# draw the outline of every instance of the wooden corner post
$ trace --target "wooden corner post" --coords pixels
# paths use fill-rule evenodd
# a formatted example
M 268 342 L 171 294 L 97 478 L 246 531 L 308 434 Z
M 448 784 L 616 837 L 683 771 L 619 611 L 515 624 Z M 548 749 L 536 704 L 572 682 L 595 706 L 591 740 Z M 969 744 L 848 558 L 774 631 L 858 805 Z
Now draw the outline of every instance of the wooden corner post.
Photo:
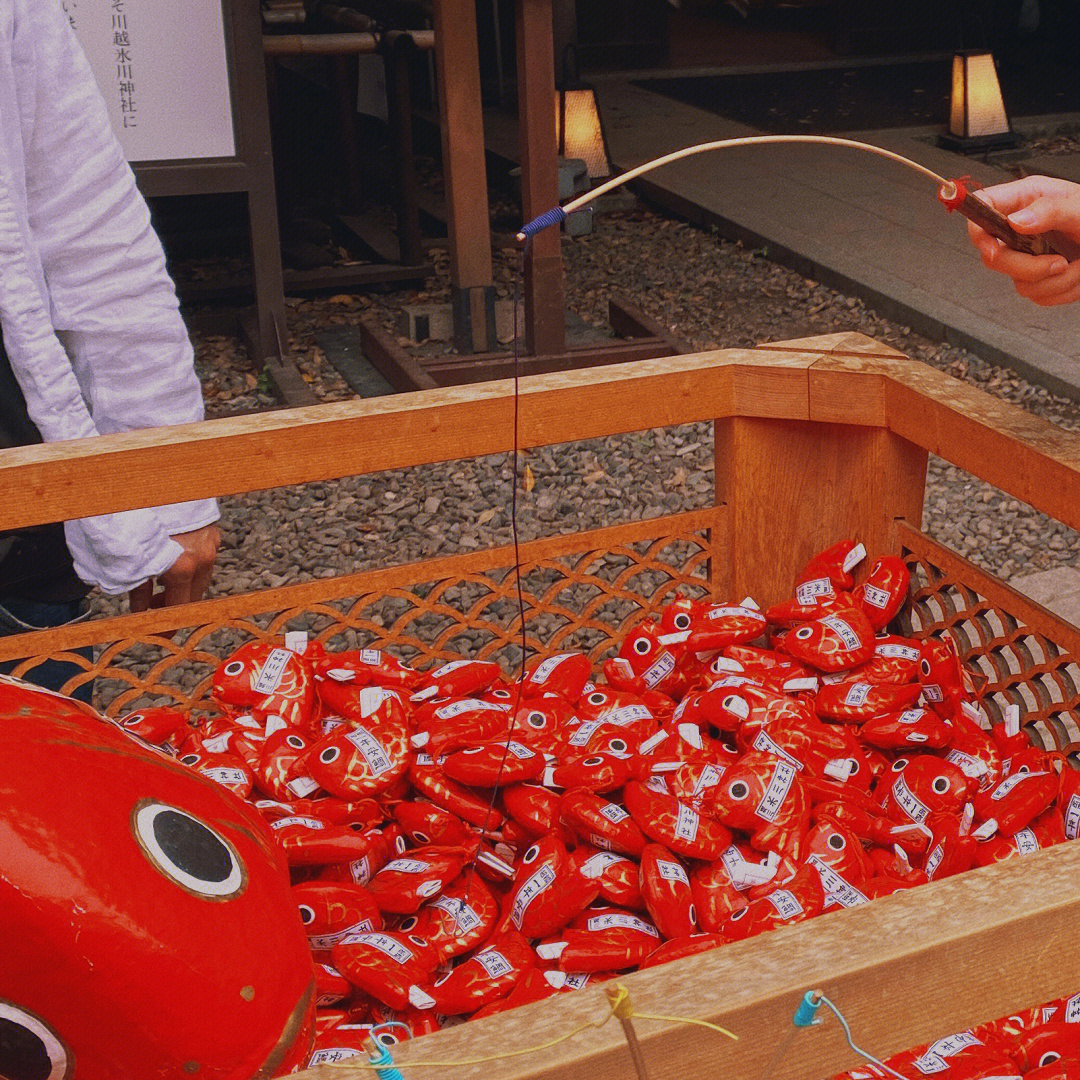
M 894 521 L 903 517 L 917 527 L 921 524 L 928 452 L 881 427 L 740 416 L 715 422 L 716 502 L 728 505 L 732 597 L 735 601 L 750 594 L 762 607 L 791 597 L 796 574 L 815 553 L 843 538 L 861 540 L 870 557 L 895 551 Z

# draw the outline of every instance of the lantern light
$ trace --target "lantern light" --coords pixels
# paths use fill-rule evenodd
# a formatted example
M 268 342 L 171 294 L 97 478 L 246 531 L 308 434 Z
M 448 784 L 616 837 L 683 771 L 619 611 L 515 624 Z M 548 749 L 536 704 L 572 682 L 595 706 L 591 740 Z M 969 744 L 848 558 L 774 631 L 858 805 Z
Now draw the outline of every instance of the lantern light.
M 573 45 L 568 45 L 563 57 L 563 76 L 556 96 L 556 132 L 558 153 L 561 157 L 585 160 L 590 180 L 610 176 L 611 170 L 594 90 L 581 82 L 577 72 L 576 51 Z
M 1012 129 L 1005 107 L 993 54 L 986 52 L 962 52 L 953 56 L 949 131 L 938 140 L 944 146 L 966 152 L 1014 146 L 1018 140 Z

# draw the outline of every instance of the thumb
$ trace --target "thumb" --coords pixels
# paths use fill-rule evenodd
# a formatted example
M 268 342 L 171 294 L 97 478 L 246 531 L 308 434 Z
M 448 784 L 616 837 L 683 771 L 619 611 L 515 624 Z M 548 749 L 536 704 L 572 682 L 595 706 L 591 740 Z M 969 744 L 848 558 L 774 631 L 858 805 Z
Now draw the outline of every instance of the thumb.
M 1027 206 L 1009 215 L 1008 220 L 1018 233 L 1031 234 L 1040 233 L 1055 229 L 1072 232 L 1077 228 L 1077 207 L 1068 207 L 1061 198 L 1043 196 L 1035 200 Z

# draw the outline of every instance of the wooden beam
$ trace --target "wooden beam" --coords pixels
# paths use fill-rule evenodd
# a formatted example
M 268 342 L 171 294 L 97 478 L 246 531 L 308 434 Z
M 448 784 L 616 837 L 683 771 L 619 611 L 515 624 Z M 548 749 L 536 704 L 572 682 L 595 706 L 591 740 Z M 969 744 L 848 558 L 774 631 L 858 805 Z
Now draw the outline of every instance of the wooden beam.
M 475 5 L 474 0 L 435 0 L 434 23 L 444 181 L 449 219 L 451 283 L 456 302 L 455 338 L 461 351 L 484 351 L 494 346 L 495 340 L 488 337 L 488 319 L 475 319 L 475 311 L 486 309 L 486 293 L 493 285 L 490 227 Z
M 0 500 L 0 530 L 145 506 L 330 479 L 506 451 L 513 441 L 514 383 L 503 381 L 277 411 L 273 413 L 110 435 L 80 441 L 0 450 L 0 491 L 19 493 Z M 531 447 L 732 415 L 736 399 L 754 410 L 768 409 L 771 415 L 806 418 L 806 369 L 818 359 L 812 355 L 771 353 L 765 362 L 750 350 L 729 350 L 527 377 L 520 381 L 520 447 Z
M 847 1048 L 839 1024 L 823 1009 L 821 1024 L 809 1029 L 794 1029 L 792 1017 L 805 991 L 820 988 L 847 1015 L 856 1041 L 879 1058 L 1074 991 L 1080 964 L 1080 895 L 1074 885 L 1080 873 L 1080 844 L 1064 844 L 1031 856 L 976 870 L 705 953 L 621 977 L 636 1011 L 709 1020 L 739 1035 L 737 1043 L 699 1027 L 640 1019 L 634 1023 L 651 1080 L 678 1080 L 707 1075 L 732 1080 L 817 1080 L 861 1061 Z M 611 1012 L 602 985 L 547 1000 L 396 1046 L 393 1059 L 407 1080 L 420 1080 L 432 1071 L 409 1065 L 484 1057 L 483 1064 L 439 1068 L 438 1076 L 453 1080 L 624 1080 L 633 1074 L 628 1047 L 618 1022 L 610 1021 L 532 1055 L 522 1051 L 589 1022 L 600 1024 Z M 371 1071 L 342 1064 L 297 1074 L 298 1080 L 368 1080 Z
M 522 205 L 524 221 L 530 220 L 558 204 L 558 160 L 556 144 L 552 0 L 517 0 L 516 18 L 519 142 L 522 176 Z M 565 351 L 565 313 L 562 282 L 561 229 L 551 227 L 534 237 L 526 253 L 524 293 L 526 351 L 535 355 L 557 354 Z

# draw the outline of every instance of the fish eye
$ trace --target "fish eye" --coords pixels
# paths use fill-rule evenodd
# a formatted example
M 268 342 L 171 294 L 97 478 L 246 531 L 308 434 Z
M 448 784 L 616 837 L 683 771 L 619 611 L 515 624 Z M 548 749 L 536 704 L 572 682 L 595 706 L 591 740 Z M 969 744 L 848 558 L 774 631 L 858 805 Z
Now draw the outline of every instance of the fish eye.
M 604 704 L 607 700 L 607 694 L 597 691 L 592 693 L 588 696 L 587 701 L 590 705 L 598 706 Z
M 627 749 L 627 743 L 621 737 L 610 740 L 609 745 L 612 750 L 618 753 L 624 753 Z
M 746 914 L 748 910 L 748 907 L 744 907 L 735 912 L 730 915 L 730 921 L 736 921 L 742 919 Z
M 491 691 L 491 696 L 502 699 L 508 699 L 512 697 L 511 692 L 505 689 L 495 689 Z
M 841 851 L 846 847 L 846 841 L 844 837 L 837 833 L 833 833 L 828 837 L 827 844 L 832 850 Z
M 1041 1067 L 1050 1064 L 1060 1059 L 1061 1055 L 1056 1051 L 1046 1051 L 1039 1059 L 1036 1066 Z
M 154 867 L 185 891 L 201 898 L 213 901 L 229 900 L 243 892 L 247 883 L 247 871 L 233 845 L 214 830 L 187 812 L 152 799 L 143 799 L 136 803 L 131 816 L 131 827 L 138 845 Z
M 414 840 L 419 844 L 425 844 L 430 842 L 430 837 L 422 831 L 414 831 L 412 834 Z
M 731 798 L 737 801 L 743 801 L 749 794 L 749 785 L 744 781 L 736 781 L 729 786 L 729 794 Z
M 404 836 L 400 835 L 395 838 L 394 846 L 396 854 L 402 854 L 406 851 L 407 845 Z
M 324 749 L 319 756 L 319 760 L 324 764 L 330 764 L 337 760 L 340 755 L 340 748 L 336 746 L 332 746 Z
M 920 664 L 920 668 L 923 675 L 929 677 L 931 674 L 931 665 L 928 659 L 923 658 Z
M 295 749 L 305 749 L 305 744 L 302 738 L 297 735 L 288 735 L 285 740 L 288 745 Z
M 722 700 L 721 705 L 725 710 L 732 711 L 736 703 L 738 703 L 741 699 L 736 695 L 732 694 L 727 696 Z
M 528 865 L 534 862 L 538 856 L 540 850 L 538 845 L 532 845 L 525 853 L 522 859 L 523 864 Z
M 308 925 L 315 921 L 315 912 L 310 906 L 303 904 L 298 906 L 301 920 L 304 925 Z
M 420 919 L 415 915 L 411 915 L 402 922 L 399 928 L 401 931 L 406 932 L 410 931 L 416 927 Z
M 547 717 L 541 712 L 535 711 L 528 714 L 526 721 L 533 729 L 540 730 L 546 727 Z
M 227 664 L 223 670 L 223 674 L 227 676 L 234 676 L 238 675 L 243 671 L 245 666 L 243 661 L 236 660 Z
M 859 762 L 853 758 L 848 759 L 849 767 L 849 778 L 857 775 L 861 767 Z
M 697 922 L 697 916 L 696 907 L 692 902 L 689 907 L 689 916 L 691 923 L 696 924 Z
M 648 638 L 640 637 L 633 642 L 632 649 L 639 655 L 647 655 L 652 649 L 652 643 Z
M 1016 773 L 1022 775 L 1026 775 L 1029 771 L 1029 767 L 1026 765 L 1022 765 L 1016 769 Z
M 125 718 L 122 722 L 122 726 L 127 727 L 133 726 L 145 719 L 144 714 L 138 713 Z
M 814 628 L 808 625 L 801 627 L 795 631 L 794 635 L 797 640 L 804 641 L 808 640 L 814 635 Z
M 594 767 L 602 764 L 604 760 L 602 756 L 592 756 L 582 760 L 582 765 L 588 767 Z
M 427 941 L 423 938 L 416 935 L 411 935 L 411 934 L 406 937 L 410 942 L 417 946 L 424 947 L 427 945 Z
M 932 790 L 936 793 L 943 794 L 949 790 L 949 780 L 947 777 L 938 775 L 932 782 Z
M 676 615 L 673 621 L 674 625 L 677 630 L 684 630 L 689 628 L 691 624 L 691 620 L 690 615 L 684 612 Z
M 16 1080 L 64 1080 L 71 1074 L 71 1057 L 55 1032 L 38 1017 L 9 1003 L 0 1001 L 0 1076 Z
M 902 757 L 897 759 L 892 763 L 891 770 L 894 772 L 900 772 L 908 765 L 908 759 Z
M 189 766 L 197 764 L 200 759 L 200 755 L 194 753 L 185 755 L 179 759 L 182 764 Z

